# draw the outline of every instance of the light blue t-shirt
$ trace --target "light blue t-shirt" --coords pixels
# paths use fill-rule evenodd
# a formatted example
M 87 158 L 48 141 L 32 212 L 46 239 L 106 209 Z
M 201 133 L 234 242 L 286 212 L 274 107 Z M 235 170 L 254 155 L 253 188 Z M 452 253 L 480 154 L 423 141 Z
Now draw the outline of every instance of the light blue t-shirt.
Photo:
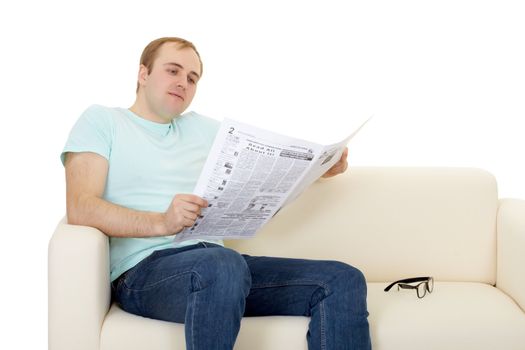
M 119 108 L 110 108 L 98 105 L 92 105 L 82 114 L 72 129 L 61 156 L 63 164 L 65 152 L 94 152 L 106 158 L 110 164 L 103 199 L 124 207 L 142 211 L 165 212 L 176 194 L 181 193 L 192 193 L 220 125 L 218 121 L 190 112 L 177 117 L 169 124 L 156 123 L 142 118 L 127 109 Z M 156 250 L 183 246 L 198 243 L 194 240 L 174 244 L 174 236 L 146 238 L 120 238 L 110 237 L 111 282 Z M 221 240 L 210 242 L 222 244 Z

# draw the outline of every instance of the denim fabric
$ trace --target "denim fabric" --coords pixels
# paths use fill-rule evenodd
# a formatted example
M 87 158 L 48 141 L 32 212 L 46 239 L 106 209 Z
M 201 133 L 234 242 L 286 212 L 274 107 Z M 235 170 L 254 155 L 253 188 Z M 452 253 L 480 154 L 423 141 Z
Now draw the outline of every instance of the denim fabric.
M 363 274 L 355 268 L 341 262 L 264 257 L 254 257 L 240 254 L 230 249 L 208 243 L 200 243 L 190 246 L 156 251 L 133 268 L 127 271 L 112 283 L 113 298 L 125 311 L 146 317 L 185 324 L 186 349 L 194 350 L 233 349 L 242 317 L 273 315 L 298 315 L 311 317 L 307 338 L 309 350 L 350 349 L 371 349 L 366 301 L 366 284 Z

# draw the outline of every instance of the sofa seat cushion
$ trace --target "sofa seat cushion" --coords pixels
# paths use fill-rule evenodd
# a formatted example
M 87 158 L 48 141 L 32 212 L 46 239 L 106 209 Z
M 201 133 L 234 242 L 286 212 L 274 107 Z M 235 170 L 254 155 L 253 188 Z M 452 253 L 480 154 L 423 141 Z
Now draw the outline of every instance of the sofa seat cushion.
M 383 291 L 387 283 L 368 283 L 368 291 L 369 319 L 371 328 L 373 349 L 378 350 L 421 350 L 445 350 L 465 349 L 488 350 L 501 349 L 512 350 L 525 349 L 525 314 L 514 301 L 500 290 L 490 285 L 479 283 L 447 282 L 436 282 L 432 293 L 419 300 L 414 290 L 392 288 L 388 293 Z
M 130 314 L 120 309 L 117 305 L 113 304 L 104 322 L 101 334 L 101 350 L 154 350 L 158 349 L 185 350 L 184 325 L 151 319 Z M 243 318 L 235 349 L 261 350 L 266 349 L 308 349 L 305 336 L 309 321 L 309 317 L 273 316 L 267 317 L 249 317 Z
M 388 283 L 368 283 L 368 296 L 369 318 L 374 350 L 445 349 L 449 350 L 462 349 L 492 350 L 497 349 L 515 350 L 524 349 L 525 339 L 525 314 L 512 299 L 495 287 L 483 283 L 436 282 L 432 293 L 419 300 L 414 290 L 398 290 L 394 287 L 388 294 L 383 291 Z M 183 325 L 140 317 L 125 312 L 113 304 L 104 322 L 101 337 L 101 350 L 165 349 L 185 349 Z M 274 316 L 270 317 L 251 317 L 243 319 L 235 349 L 266 350 L 307 350 L 305 335 L 307 331 L 309 318 L 303 317 L 293 317 Z

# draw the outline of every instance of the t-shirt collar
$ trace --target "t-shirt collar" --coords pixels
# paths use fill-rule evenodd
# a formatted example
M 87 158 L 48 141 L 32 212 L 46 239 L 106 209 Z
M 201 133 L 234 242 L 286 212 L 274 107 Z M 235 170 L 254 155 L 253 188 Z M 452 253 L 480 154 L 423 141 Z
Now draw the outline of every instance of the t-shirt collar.
M 152 132 L 161 136 L 164 136 L 168 134 L 174 126 L 173 121 L 169 123 L 159 123 L 148 120 L 137 115 L 133 112 L 128 109 L 125 110 L 127 114 L 132 120 L 140 125 L 146 129 Z

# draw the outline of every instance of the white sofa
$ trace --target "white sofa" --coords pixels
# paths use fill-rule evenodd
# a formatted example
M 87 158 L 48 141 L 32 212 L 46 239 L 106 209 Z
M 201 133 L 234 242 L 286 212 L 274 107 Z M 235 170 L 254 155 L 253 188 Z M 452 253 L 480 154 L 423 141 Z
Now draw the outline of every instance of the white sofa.
M 283 209 L 253 239 L 227 242 L 228 246 L 248 254 L 342 260 L 360 268 L 367 278 L 369 317 L 373 350 L 426 349 L 524 350 L 525 344 L 525 201 L 516 199 L 498 199 L 496 181 L 492 175 L 482 170 L 466 168 L 351 168 L 344 174 L 331 179 L 318 181 L 289 206 Z M 126 313 L 110 302 L 107 237 L 96 229 L 65 224 L 62 220 L 54 233 L 49 246 L 49 350 L 90 349 L 119 350 L 148 349 L 185 349 L 183 325 L 148 319 Z M 253 350 L 307 349 L 305 337 L 308 317 L 244 317 L 235 349 Z M 393 289 L 387 293 L 382 290 L 391 282 L 402 278 L 429 275 L 435 278 L 434 292 L 419 300 L 414 290 Z

